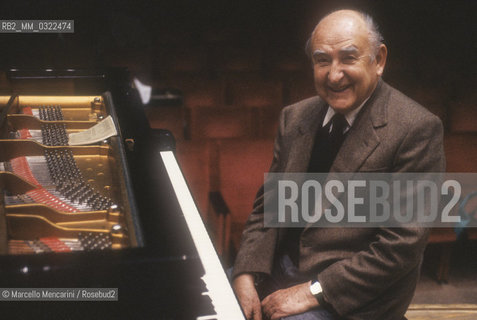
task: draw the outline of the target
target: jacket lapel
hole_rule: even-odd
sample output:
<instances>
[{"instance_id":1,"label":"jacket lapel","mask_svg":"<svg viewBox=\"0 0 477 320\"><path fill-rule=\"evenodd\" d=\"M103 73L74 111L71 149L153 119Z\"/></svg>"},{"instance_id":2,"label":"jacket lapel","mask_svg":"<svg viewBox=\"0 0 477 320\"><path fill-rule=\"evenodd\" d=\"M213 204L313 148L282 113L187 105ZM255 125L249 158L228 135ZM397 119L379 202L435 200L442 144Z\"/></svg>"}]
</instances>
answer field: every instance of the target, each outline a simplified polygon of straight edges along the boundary
<instances>
[{"instance_id":1,"label":"jacket lapel","mask_svg":"<svg viewBox=\"0 0 477 320\"><path fill-rule=\"evenodd\" d=\"M327 109L327 105L323 100L319 99L315 105L311 106L307 118L302 120L296 130L295 135L291 140L290 157L286 167L285 172L305 172L307 171L316 134L317 130L320 128Z\"/></svg>"},{"instance_id":2,"label":"jacket lapel","mask_svg":"<svg viewBox=\"0 0 477 320\"><path fill-rule=\"evenodd\" d=\"M389 92L388 87L380 80L375 91L365 105L350 129L345 140L336 157L330 170L332 172L354 172L358 171L368 157L379 144L380 140L375 129L387 124L387 103Z\"/></svg>"}]
</instances>

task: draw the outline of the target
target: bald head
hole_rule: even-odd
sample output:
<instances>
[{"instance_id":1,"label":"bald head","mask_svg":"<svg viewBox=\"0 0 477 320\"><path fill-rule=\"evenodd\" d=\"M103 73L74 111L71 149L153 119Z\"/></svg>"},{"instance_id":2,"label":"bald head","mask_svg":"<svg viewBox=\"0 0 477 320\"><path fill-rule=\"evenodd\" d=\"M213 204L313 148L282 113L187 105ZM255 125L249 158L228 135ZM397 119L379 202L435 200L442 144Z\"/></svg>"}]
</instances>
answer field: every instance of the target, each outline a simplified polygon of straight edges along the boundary
<instances>
[{"instance_id":1,"label":"bald head","mask_svg":"<svg viewBox=\"0 0 477 320\"><path fill-rule=\"evenodd\" d=\"M346 33L353 34L366 37L370 47L372 54L371 58L374 58L384 40L377 25L374 21L371 16L363 12L352 10L339 10L330 13L320 20L313 31L306 45L306 51L311 59L312 53L311 42L318 32L328 32L333 31L341 34Z\"/></svg>"},{"instance_id":2,"label":"bald head","mask_svg":"<svg viewBox=\"0 0 477 320\"><path fill-rule=\"evenodd\" d=\"M350 10L338 10L340 11L335 11L322 18L315 28L313 33L320 29L327 29L334 26L343 30L347 30L351 28L366 28L365 22L361 13L356 11Z\"/></svg>"}]
</instances>

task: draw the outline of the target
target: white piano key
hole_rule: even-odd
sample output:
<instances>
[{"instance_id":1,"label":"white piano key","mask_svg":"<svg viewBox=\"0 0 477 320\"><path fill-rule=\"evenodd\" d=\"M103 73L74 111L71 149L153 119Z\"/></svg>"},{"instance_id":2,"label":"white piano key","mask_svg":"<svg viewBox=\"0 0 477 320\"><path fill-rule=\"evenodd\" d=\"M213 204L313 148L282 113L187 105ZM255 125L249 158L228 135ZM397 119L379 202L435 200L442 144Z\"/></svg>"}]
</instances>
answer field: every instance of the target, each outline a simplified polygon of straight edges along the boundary
<instances>
[{"instance_id":1,"label":"white piano key","mask_svg":"<svg viewBox=\"0 0 477 320\"><path fill-rule=\"evenodd\" d=\"M211 241L183 176L174 155L172 151L161 151L160 153L179 203L196 248L205 271L205 275L202 278L206 285L209 294L218 317L212 319L244 319L242 311L230 285L213 245Z\"/></svg>"},{"instance_id":2,"label":"white piano key","mask_svg":"<svg viewBox=\"0 0 477 320\"><path fill-rule=\"evenodd\" d=\"M218 317L218 315L209 315L205 316L200 316L195 319L200 320L210 320L214 319L216 320L220 319Z\"/></svg>"}]
</instances>

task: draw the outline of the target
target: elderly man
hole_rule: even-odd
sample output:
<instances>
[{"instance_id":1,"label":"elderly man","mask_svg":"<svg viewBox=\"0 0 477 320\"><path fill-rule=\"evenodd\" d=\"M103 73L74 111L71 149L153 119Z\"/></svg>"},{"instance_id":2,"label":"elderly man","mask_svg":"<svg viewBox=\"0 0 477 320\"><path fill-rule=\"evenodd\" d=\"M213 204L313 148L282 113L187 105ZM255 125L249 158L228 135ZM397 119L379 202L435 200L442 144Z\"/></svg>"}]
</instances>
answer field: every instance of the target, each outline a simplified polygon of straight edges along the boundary
<instances>
[{"instance_id":1,"label":"elderly man","mask_svg":"<svg viewBox=\"0 0 477 320\"><path fill-rule=\"evenodd\" d=\"M444 170L443 133L441 121L422 107L381 80L387 57L387 49L373 20L366 14L350 10L339 10L328 15L320 21L314 30L308 44L313 64L315 85L318 95L285 108L282 113L270 172L440 172ZM245 228L233 272L233 287L247 317L251 319L271 318L302 319L402 319L413 295L418 277L420 264L428 233L426 229L416 227L386 228L317 228L292 229L264 227L263 187L261 188ZM257 282L272 278L264 299L257 288Z\"/></svg>"}]
</instances>

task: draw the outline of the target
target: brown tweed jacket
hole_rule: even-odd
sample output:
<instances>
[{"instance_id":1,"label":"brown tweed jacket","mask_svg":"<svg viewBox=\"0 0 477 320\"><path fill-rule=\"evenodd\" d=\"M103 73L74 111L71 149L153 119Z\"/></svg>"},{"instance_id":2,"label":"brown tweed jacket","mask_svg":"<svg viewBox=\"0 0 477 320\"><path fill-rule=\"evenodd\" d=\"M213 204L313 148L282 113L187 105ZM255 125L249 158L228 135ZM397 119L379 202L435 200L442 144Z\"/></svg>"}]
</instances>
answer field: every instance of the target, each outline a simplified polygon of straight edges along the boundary
<instances>
[{"instance_id":1,"label":"brown tweed jacket","mask_svg":"<svg viewBox=\"0 0 477 320\"><path fill-rule=\"evenodd\" d=\"M403 228L305 228L300 237L300 248L299 267L300 271L317 277L322 286L325 300L330 303L339 315L347 319L402 319L413 295L419 274L419 267L427 240L428 230L416 227ZM444 172L445 160L443 149L443 130L441 121L421 106L381 80L376 89L359 114L348 134L331 168L331 172ZM280 118L279 131L275 143L271 172L306 172L313 146L315 134L322 122L321 116L327 104L317 96L284 108ZM234 267L234 276L248 272L270 274L280 241L284 239L282 229L263 227L263 186L257 194L252 213L247 221Z\"/></svg>"}]
</instances>

